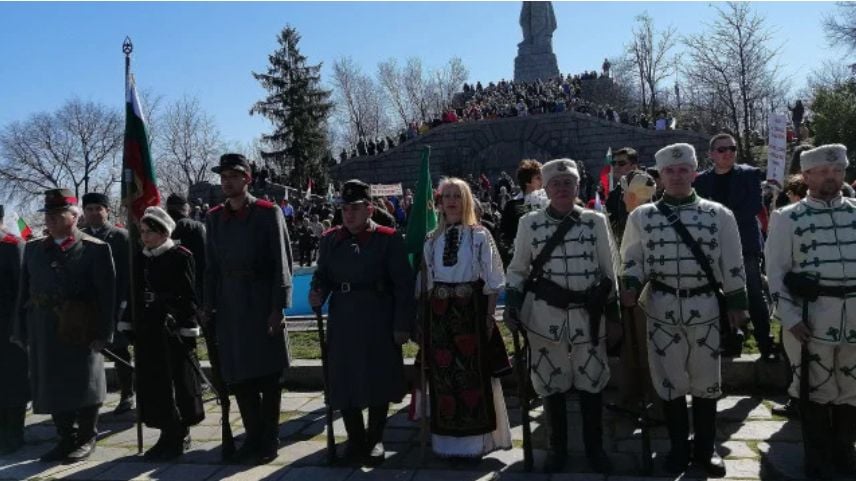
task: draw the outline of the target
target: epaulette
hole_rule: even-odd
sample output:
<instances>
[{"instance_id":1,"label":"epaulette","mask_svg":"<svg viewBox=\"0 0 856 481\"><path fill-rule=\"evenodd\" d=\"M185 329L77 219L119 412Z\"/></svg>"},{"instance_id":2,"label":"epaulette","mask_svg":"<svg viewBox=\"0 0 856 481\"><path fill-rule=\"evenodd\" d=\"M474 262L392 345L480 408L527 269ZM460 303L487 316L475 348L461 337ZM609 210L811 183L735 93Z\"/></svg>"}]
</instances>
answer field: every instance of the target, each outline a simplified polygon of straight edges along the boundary
<instances>
[{"instance_id":1,"label":"epaulette","mask_svg":"<svg viewBox=\"0 0 856 481\"><path fill-rule=\"evenodd\" d=\"M10 244L15 245L19 244L23 242L23 239L20 238L11 234L6 234L1 240L0 238L0 243Z\"/></svg>"},{"instance_id":2,"label":"epaulette","mask_svg":"<svg viewBox=\"0 0 856 481\"><path fill-rule=\"evenodd\" d=\"M334 234L342 227L337 225L330 228L322 232L322 238L332 234Z\"/></svg>"},{"instance_id":3,"label":"epaulette","mask_svg":"<svg viewBox=\"0 0 856 481\"><path fill-rule=\"evenodd\" d=\"M219 204L209 209L207 213L210 214L212 214L222 210L224 207L224 205L223 204Z\"/></svg>"},{"instance_id":4,"label":"epaulette","mask_svg":"<svg viewBox=\"0 0 856 481\"><path fill-rule=\"evenodd\" d=\"M182 245L176 245L177 249L175 250L182 254L187 256L191 256L193 255L191 251L187 248Z\"/></svg>"},{"instance_id":5,"label":"epaulette","mask_svg":"<svg viewBox=\"0 0 856 481\"><path fill-rule=\"evenodd\" d=\"M93 236L86 234L82 234L80 240L83 241L90 242L94 244L106 244L106 242L99 239Z\"/></svg>"},{"instance_id":6,"label":"epaulette","mask_svg":"<svg viewBox=\"0 0 856 481\"><path fill-rule=\"evenodd\" d=\"M375 228L375 232L376 232L382 235L393 236L396 232L397 231L393 228L385 226L380 226L380 225Z\"/></svg>"},{"instance_id":7,"label":"epaulette","mask_svg":"<svg viewBox=\"0 0 856 481\"><path fill-rule=\"evenodd\" d=\"M255 201L255 205L262 207L269 208L276 208L277 206L273 202L266 200L262 199L258 199Z\"/></svg>"}]
</instances>

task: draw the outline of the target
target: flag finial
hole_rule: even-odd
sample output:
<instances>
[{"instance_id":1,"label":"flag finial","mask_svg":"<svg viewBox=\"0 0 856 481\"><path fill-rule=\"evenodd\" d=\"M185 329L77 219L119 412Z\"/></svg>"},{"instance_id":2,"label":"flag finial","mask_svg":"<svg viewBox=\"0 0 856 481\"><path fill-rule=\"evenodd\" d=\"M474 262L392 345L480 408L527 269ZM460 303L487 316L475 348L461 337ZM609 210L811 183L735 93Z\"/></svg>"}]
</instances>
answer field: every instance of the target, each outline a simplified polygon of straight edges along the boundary
<instances>
[{"instance_id":1,"label":"flag finial","mask_svg":"<svg viewBox=\"0 0 856 481\"><path fill-rule=\"evenodd\" d=\"M133 45L130 38L127 35L123 42L122 46L122 50L125 55L128 56L132 53L133 49Z\"/></svg>"}]
</instances>

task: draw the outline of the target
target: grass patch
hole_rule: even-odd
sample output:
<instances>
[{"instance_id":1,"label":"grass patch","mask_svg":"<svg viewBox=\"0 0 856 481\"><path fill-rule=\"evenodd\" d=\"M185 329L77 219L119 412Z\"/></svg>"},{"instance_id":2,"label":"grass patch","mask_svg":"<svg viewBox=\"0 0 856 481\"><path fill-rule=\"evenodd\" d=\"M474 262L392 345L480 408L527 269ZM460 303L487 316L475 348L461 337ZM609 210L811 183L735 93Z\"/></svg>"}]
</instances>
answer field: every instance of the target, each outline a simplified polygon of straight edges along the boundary
<instances>
[{"instance_id":1,"label":"grass patch","mask_svg":"<svg viewBox=\"0 0 856 481\"><path fill-rule=\"evenodd\" d=\"M293 359L312 359L317 360L321 359L320 347L317 330L301 331L289 332L291 355ZM503 322L499 322L498 326L508 353L513 354L513 346L512 335ZM759 352L756 340L753 336L748 336L744 344L743 354L758 354ZM404 358L415 358L418 353L418 345L410 341L402 346ZM204 341L200 339L197 346L197 352L200 360L208 360L208 352ZM781 325L777 323L771 323L771 334L776 341L780 337Z\"/></svg>"}]
</instances>

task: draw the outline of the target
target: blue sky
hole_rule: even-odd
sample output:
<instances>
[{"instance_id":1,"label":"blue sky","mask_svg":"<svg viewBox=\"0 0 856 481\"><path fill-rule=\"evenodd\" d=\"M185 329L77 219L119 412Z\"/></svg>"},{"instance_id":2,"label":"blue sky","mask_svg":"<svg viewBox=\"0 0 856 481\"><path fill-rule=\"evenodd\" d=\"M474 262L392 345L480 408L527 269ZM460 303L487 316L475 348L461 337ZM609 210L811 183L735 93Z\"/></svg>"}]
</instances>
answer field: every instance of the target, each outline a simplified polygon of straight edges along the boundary
<instances>
[{"instance_id":1,"label":"blue sky","mask_svg":"<svg viewBox=\"0 0 856 481\"><path fill-rule=\"evenodd\" d=\"M247 115L250 105L265 93L249 73L265 69L268 54L276 48L276 36L288 22L302 34L301 49L313 63L324 62L323 78L327 80L333 60L348 55L370 73L381 59L421 57L425 66L439 66L453 56L461 57L470 70L470 79L484 82L512 77L516 45L522 39L518 21L521 2L408 2L198 3L0 3L0 126L40 111L52 110L72 96L123 106L123 57L120 44L127 34L135 44L133 63L139 87L162 95L167 102L186 94L198 96L204 108L214 116L226 141L246 143L269 128L265 120ZM674 24L681 34L697 33L714 13L708 2L554 2L558 28L554 35L554 48L562 73L599 69L604 57L618 55L630 38L635 16L647 10L659 28ZM825 60L842 60L844 52L829 48L820 25L824 14L834 11L833 2L756 2L752 6L765 17L785 55L780 58L784 73L791 78L795 92L804 85L806 75Z\"/></svg>"}]
</instances>

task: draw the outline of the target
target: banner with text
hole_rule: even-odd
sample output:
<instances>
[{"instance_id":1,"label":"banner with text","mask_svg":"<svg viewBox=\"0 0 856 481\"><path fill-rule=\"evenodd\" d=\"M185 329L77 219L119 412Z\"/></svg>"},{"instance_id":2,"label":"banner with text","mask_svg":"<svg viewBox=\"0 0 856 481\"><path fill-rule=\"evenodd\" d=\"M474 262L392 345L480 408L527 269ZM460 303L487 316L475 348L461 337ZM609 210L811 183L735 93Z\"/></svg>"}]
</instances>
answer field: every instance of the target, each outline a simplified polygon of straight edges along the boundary
<instances>
[{"instance_id":1,"label":"banner with text","mask_svg":"<svg viewBox=\"0 0 856 481\"><path fill-rule=\"evenodd\" d=\"M398 183L399 184L370 184L370 195L373 197L400 196L403 195L402 184Z\"/></svg>"},{"instance_id":2,"label":"banner with text","mask_svg":"<svg viewBox=\"0 0 856 481\"><path fill-rule=\"evenodd\" d=\"M769 132L768 151L767 174L766 178L778 182L780 186L784 186L785 171L787 147L786 133L787 125L787 114L772 114L769 119Z\"/></svg>"}]
</instances>

